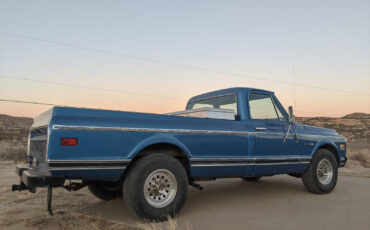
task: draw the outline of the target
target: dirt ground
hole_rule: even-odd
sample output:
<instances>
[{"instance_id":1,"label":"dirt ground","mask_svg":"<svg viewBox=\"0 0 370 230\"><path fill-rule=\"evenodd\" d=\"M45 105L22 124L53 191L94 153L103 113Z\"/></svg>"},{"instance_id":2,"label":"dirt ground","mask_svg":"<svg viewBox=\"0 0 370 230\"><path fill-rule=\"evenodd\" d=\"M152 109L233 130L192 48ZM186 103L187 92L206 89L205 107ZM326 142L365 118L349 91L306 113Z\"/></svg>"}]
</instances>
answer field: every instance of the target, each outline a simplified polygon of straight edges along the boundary
<instances>
[{"instance_id":1,"label":"dirt ground","mask_svg":"<svg viewBox=\"0 0 370 230\"><path fill-rule=\"evenodd\" d=\"M38 189L36 194L25 192L11 192L10 187L19 180L14 172L14 163L10 162L0 163L0 174L2 178L0 182L0 229L23 229L27 230L44 229L101 229L105 230L126 229L255 229L296 229L298 225L302 229L366 229L370 224L368 216L370 212L370 179L365 177L340 176L337 187L330 195L316 195L306 192L300 180L289 176L278 176L263 178L261 182L255 183L248 183L238 179L222 179L210 182L200 182L206 188L202 192L191 188L185 206L176 219L162 224L152 224L143 222L128 212L121 199L107 202L101 201L96 198L85 188L76 192L69 192L60 188L54 189L53 200L54 217L50 217L46 210L46 189ZM350 168L339 173L348 175L358 171ZM370 172L365 170L361 175L369 176Z\"/></svg>"}]
</instances>

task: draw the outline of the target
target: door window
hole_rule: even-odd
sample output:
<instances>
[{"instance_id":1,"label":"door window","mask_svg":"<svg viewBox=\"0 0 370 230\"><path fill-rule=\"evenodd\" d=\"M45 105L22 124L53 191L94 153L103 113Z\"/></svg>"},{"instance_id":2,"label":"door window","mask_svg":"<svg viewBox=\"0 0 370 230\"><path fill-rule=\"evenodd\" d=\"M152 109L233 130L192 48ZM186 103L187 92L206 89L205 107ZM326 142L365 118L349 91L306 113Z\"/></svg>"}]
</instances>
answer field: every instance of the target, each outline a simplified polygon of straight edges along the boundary
<instances>
[{"instance_id":1,"label":"door window","mask_svg":"<svg viewBox=\"0 0 370 230\"><path fill-rule=\"evenodd\" d=\"M265 94L251 93L249 96L249 103L250 113L251 119L266 120L279 120L279 117L273 101L270 95ZM279 116L282 116L281 112Z\"/></svg>"}]
</instances>

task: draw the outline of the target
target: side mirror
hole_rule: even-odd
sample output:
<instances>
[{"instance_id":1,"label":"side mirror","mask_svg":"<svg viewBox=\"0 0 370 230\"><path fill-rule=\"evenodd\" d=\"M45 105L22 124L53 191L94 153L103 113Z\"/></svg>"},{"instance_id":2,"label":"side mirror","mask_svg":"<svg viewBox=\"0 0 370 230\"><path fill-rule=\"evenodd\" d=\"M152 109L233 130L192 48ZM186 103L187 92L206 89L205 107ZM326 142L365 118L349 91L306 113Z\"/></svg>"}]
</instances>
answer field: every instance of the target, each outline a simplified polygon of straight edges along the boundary
<instances>
[{"instance_id":1,"label":"side mirror","mask_svg":"<svg viewBox=\"0 0 370 230\"><path fill-rule=\"evenodd\" d=\"M290 123L294 123L294 122L293 107L291 106L289 106L289 121Z\"/></svg>"}]
</instances>

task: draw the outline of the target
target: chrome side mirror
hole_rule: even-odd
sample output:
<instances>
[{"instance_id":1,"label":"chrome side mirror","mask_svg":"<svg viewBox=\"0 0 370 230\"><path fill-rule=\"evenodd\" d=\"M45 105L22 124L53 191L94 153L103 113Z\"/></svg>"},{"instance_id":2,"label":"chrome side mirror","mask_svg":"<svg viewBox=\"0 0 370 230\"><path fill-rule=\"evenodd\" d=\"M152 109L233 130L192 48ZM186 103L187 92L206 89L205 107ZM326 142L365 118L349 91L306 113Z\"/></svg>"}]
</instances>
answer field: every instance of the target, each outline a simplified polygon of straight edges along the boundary
<instances>
[{"instance_id":1,"label":"chrome side mirror","mask_svg":"<svg viewBox=\"0 0 370 230\"><path fill-rule=\"evenodd\" d=\"M289 121L290 123L294 123L294 122L293 107L291 106L289 106Z\"/></svg>"}]
</instances>

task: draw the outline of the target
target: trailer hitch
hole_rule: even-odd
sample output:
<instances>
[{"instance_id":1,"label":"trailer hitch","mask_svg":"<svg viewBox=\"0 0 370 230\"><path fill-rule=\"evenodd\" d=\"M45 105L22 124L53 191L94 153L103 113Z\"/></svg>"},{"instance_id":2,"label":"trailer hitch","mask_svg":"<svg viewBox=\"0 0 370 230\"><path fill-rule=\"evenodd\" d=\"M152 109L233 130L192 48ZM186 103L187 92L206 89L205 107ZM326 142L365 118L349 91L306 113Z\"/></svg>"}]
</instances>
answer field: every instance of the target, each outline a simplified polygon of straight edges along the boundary
<instances>
[{"instance_id":1,"label":"trailer hitch","mask_svg":"<svg viewBox=\"0 0 370 230\"><path fill-rule=\"evenodd\" d=\"M21 184L17 185L18 184L13 184L12 187L12 191L17 191L21 192L22 191L27 190L32 193L36 193L36 188L34 187L27 187L22 181Z\"/></svg>"}]
</instances>

